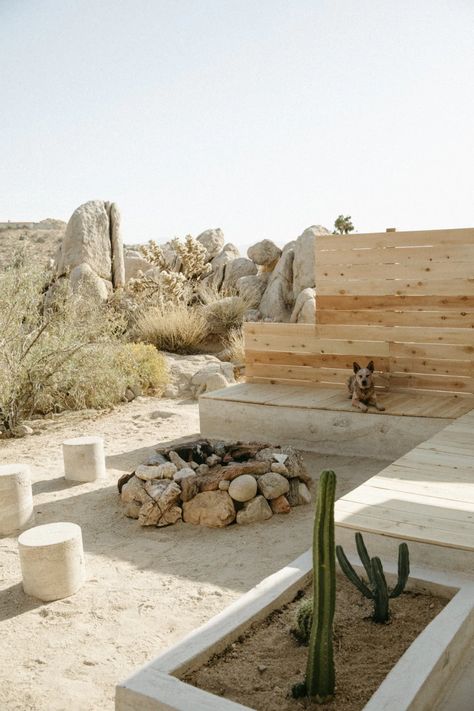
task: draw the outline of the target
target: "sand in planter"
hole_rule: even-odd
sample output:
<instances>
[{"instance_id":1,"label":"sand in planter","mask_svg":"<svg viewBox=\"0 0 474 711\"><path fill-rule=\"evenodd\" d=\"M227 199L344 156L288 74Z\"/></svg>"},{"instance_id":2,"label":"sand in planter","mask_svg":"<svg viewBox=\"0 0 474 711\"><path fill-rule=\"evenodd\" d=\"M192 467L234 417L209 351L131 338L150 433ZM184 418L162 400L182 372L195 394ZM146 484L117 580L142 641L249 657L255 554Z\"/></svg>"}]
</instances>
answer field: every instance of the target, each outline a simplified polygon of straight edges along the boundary
<instances>
[{"instance_id":1,"label":"sand in planter","mask_svg":"<svg viewBox=\"0 0 474 711\"><path fill-rule=\"evenodd\" d=\"M325 709L325 711L360 711L406 649L449 600L432 595L407 592L390 601L392 616L390 623L385 625L370 621L371 605L343 576L338 576L334 642L337 690L335 699L323 706L304 700L295 700L287 695L293 684L303 680L307 656L307 647L300 644L289 631L295 624L295 616L301 600L295 601L275 612L265 621L255 626L235 643L199 670L184 677L185 681L215 694L220 695L259 711L293 711Z\"/></svg>"}]
</instances>

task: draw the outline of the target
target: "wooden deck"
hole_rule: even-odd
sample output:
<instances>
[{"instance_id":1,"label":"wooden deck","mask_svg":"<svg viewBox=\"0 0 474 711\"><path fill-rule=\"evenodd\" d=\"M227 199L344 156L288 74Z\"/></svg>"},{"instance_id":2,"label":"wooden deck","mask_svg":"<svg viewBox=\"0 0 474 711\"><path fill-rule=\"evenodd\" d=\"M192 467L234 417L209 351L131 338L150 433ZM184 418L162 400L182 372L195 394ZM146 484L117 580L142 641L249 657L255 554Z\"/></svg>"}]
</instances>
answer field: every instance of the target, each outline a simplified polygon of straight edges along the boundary
<instances>
[{"instance_id":1,"label":"wooden deck","mask_svg":"<svg viewBox=\"0 0 474 711\"><path fill-rule=\"evenodd\" d=\"M242 383L220 391L210 393L207 397L230 402L300 408L315 410L358 412L352 406L346 391L339 387L331 387L300 385L274 384ZM379 402L387 409L382 413L373 408L368 411L372 414L416 417L455 419L470 411L473 407L473 401L471 397L458 394L382 392L378 396ZM365 413L359 413L363 418Z\"/></svg>"},{"instance_id":2,"label":"wooden deck","mask_svg":"<svg viewBox=\"0 0 474 711\"><path fill-rule=\"evenodd\" d=\"M474 410L471 410L399 459L378 474L337 501L335 509L336 526L358 531L466 551L474 554Z\"/></svg>"}]
</instances>

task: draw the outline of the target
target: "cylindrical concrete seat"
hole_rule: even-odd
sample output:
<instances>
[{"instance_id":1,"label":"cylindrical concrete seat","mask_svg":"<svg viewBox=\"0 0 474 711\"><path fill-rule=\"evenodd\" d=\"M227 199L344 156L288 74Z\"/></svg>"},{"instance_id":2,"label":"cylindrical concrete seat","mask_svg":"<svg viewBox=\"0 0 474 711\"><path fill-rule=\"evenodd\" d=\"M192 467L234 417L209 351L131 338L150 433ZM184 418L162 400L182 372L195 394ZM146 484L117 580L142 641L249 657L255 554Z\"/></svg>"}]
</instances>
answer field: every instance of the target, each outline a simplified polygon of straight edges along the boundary
<instances>
[{"instance_id":1,"label":"cylindrical concrete seat","mask_svg":"<svg viewBox=\"0 0 474 711\"><path fill-rule=\"evenodd\" d=\"M66 522L60 522L37 526L25 531L18 538L20 560L23 579L23 589L27 594L45 601L50 601L65 598L75 593L83 584L85 577L85 570L81 528L77 524Z\"/></svg>"},{"instance_id":2,"label":"cylindrical concrete seat","mask_svg":"<svg viewBox=\"0 0 474 711\"><path fill-rule=\"evenodd\" d=\"M9 535L18 532L34 523L33 500L29 467L24 464L8 464L0 466L0 535Z\"/></svg>"},{"instance_id":3,"label":"cylindrical concrete seat","mask_svg":"<svg viewBox=\"0 0 474 711\"><path fill-rule=\"evenodd\" d=\"M63 441L63 453L65 477L68 480L82 482L88 482L96 480L106 476L104 445L103 437L80 437L78 438L70 439Z\"/></svg>"}]
</instances>

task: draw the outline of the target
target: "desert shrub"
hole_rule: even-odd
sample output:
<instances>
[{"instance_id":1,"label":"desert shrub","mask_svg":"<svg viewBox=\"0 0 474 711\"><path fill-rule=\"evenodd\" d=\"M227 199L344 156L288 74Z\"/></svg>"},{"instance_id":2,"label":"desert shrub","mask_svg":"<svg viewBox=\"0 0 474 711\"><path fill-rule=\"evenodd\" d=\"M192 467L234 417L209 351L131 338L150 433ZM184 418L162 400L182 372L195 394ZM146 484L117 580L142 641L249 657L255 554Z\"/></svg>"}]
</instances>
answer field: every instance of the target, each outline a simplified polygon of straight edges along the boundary
<instances>
[{"instance_id":1,"label":"desert shrub","mask_svg":"<svg viewBox=\"0 0 474 711\"><path fill-rule=\"evenodd\" d=\"M88 408L102 408L109 407L121 401L127 388L144 392L160 390L167 381L166 363L162 355L152 345L118 343L99 343L71 359L59 377L56 377L47 392L48 401L42 403L42 410L50 411L52 404L61 408L73 410Z\"/></svg>"},{"instance_id":2,"label":"desert shrub","mask_svg":"<svg viewBox=\"0 0 474 711\"><path fill-rule=\"evenodd\" d=\"M218 291L215 287L207 286L200 286L197 291L197 297L203 305L203 313L207 321L210 333L222 336L224 336L231 331L241 329L243 324L244 316L249 307L248 302L233 290L229 290L222 292Z\"/></svg>"},{"instance_id":3,"label":"desert shrub","mask_svg":"<svg viewBox=\"0 0 474 711\"><path fill-rule=\"evenodd\" d=\"M188 306L184 304L179 304L173 307L166 308L154 307L145 310L138 318L132 334L134 339L153 345L160 350L183 354L195 353L199 349L199 345L205 340L209 332L207 324L200 308Z\"/></svg>"},{"instance_id":4,"label":"desert shrub","mask_svg":"<svg viewBox=\"0 0 474 711\"><path fill-rule=\"evenodd\" d=\"M238 328L239 329L234 329L229 332L224 340L224 344L223 355L225 359L234 363L245 364L245 355L244 340L242 330Z\"/></svg>"},{"instance_id":5,"label":"desert shrub","mask_svg":"<svg viewBox=\"0 0 474 711\"><path fill-rule=\"evenodd\" d=\"M104 304L93 301L85 294L72 294L65 279L56 285L53 292L45 300L45 293L51 277L23 254L17 256L0 276L0 422L7 431L13 430L19 422L37 412L46 413L58 408L104 407L116 404L123 396L126 388L141 377L150 379L158 378L161 361L152 359L149 351L135 350L123 342L124 324L121 315ZM134 371L131 364L135 355L139 359ZM138 376L140 366L144 368L144 376Z\"/></svg>"}]
</instances>

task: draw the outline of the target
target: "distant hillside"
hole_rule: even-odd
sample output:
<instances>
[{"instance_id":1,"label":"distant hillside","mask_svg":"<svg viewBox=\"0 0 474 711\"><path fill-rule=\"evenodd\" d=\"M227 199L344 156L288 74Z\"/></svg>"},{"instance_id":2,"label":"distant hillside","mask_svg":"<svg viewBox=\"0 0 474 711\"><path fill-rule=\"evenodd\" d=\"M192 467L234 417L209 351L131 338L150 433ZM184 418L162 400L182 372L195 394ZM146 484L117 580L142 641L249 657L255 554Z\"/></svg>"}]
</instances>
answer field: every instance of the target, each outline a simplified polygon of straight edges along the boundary
<instances>
[{"instance_id":1,"label":"distant hillside","mask_svg":"<svg viewBox=\"0 0 474 711\"><path fill-rule=\"evenodd\" d=\"M65 234L66 223L60 220L48 218L39 222L0 222L0 269L4 268L16 251L21 248L27 246L33 257L46 264L48 259L54 256L59 244Z\"/></svg>"}]
</instances>

